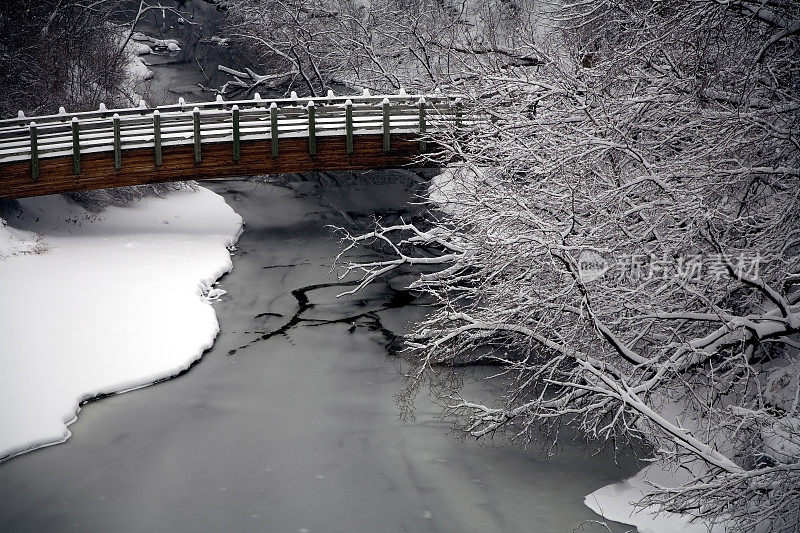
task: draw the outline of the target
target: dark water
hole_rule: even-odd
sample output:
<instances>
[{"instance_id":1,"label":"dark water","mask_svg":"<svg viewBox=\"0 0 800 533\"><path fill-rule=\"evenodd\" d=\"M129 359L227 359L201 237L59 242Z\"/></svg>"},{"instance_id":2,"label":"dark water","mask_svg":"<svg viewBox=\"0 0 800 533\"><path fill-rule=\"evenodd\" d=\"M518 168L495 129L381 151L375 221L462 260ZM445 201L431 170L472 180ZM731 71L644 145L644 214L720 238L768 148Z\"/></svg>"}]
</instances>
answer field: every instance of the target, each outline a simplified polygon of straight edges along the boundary
<instances>
[{"instance_id":1,"label":"dark water","mask_svg":"<svg viewBox=\"0 0 800 533\"><path fill-rule=\"evenodd\" d=\"M324 224L344 222L342 212L355 219L374 210L402 210L409 191L406 186L322 187L308 182L290 189L238 181L212 183L247 223L237 247L233 270L220 284L229 293L215 304L222 331L213 349L188 373L177 379L84 406L68 443L43 449L0 464L0 529L3 533L73 531L102 532L222 531L285 532L410 532L415 531L524 532L566 532L598 517L581 503L585 494L632 473L630 466L620 471L609 454L589 457L583 448L564 443L562 453L547 461L535 450L485 448L447 436L448 423L436 419L436 407L420 400L416 422L400 423L394 397L401 383L380 326L396 329L421 309L412 307L379 311L392 300L393 292L381 285L355 298L336 300L337 287L291 291L330 282L331 259L339 247ZM301 292L312 305L296 318ZM589 523L585 531L606 531Z\"/></svg>"},{"instance_id":2,"label":"dark water","mask_svg":"<svg viewBox=\"0 0 800 533\"><path fill-rule=\"evenodd\" d=\"M238 53L232 47L220 45L217 39L224 14L213 5L201 0L175 1L162 3L173 8L178 12L155 10L148 11L141 19L136 29L140 33L155 39L176 39L181 51L156 50L151 54L140 56L155 75L153 79L142 82L135 89L150 105L175 104L181 96L189 103L214 100L216 95L214 91L232 78L218 70L218 65L222 64L234 68L241 68ZM120 0L119 23L126 24L134 18L139 6L139 0ZM261 92L265 97L270 93L262 88ZM143 44L153 44L146 40L137 40ZM179 23L180 18L185 22Z\"/></svg>"}]
</instances>

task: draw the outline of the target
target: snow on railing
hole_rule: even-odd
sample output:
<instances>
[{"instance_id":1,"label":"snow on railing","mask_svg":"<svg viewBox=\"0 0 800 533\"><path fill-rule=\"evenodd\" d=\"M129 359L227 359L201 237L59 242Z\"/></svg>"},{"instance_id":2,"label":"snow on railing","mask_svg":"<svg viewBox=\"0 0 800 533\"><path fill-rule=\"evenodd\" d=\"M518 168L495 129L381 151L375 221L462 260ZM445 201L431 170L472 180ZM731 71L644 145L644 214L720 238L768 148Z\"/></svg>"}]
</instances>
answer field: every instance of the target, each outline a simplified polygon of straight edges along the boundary
<instances>
[{"instance_id":1,"label":"snow on railing","mask_svg":"<svg viewBox=\"0 0 800 533\"><path fill-rule=\"evenodd\" d=\"M80 173L80 154L113 151L116 170L122 168L125 150L153 148L156 166L162 163L162 147L178 145L193 145L195 161L202 161L202 144L228 142L233 143L233 158L239 159L241 141L272 140L272 157L278 157L280 138L308 138L310 155L316 152L316 138L324 136L345 136L348 155L353 153L353 136L382 133L384 151L390 151L391 134L402 133L420 134L420 151L426 148L425 136L461 122L460 100L453 95L409 95L402 90L396 95L372 95L366 90L360 96L336 96L331 92L314 100L299 97L294 93L288 98L264 100L257 93L253 99L225 101L219 95L215 101L189 104L182 98L175 104L147 108L142 101L138 108L108 109L103 105L96 111L68 113L62 107L56 115L26 117L21 110L17 118L0 120L0 163L30 160L33 180L38 178L38 161L45 158L72 156L74 174Z\"/></svg>"}]
</instances>

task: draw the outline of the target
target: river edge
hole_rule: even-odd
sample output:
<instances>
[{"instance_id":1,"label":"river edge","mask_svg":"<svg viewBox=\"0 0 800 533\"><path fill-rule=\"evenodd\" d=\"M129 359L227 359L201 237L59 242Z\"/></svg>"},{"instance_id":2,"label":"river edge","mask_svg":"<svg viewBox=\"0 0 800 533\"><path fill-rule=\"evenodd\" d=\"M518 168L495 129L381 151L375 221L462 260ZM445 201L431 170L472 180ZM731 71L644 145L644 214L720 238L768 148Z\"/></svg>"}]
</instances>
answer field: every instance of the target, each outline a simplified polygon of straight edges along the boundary
<instances>
[{"instance_id":1,"label":"river edge","mask_svg":"<svg viewBox=\"0 0 800 533\"><path fill-rule=\"evenodd\" d=\"M202 81L192 67L188 67L185 63L176 62L175 57L170 58L167 54L163 56L152 56L145 58L157 74L156 78L150 82L150 94L154 96L155 101L171 102L180 95L185 96L192 100L204 100L212 98L211 94L198 92L197 87L186 81L189 80L193 83ZM368 317L365 323L356 327L376 327L375 321ZM235 354L239 349L247 349L245 345L231 349ZM398 319L401 324L403 319ZM283 335L284 331L278 335Z\"/></svg>"}]
</instances>

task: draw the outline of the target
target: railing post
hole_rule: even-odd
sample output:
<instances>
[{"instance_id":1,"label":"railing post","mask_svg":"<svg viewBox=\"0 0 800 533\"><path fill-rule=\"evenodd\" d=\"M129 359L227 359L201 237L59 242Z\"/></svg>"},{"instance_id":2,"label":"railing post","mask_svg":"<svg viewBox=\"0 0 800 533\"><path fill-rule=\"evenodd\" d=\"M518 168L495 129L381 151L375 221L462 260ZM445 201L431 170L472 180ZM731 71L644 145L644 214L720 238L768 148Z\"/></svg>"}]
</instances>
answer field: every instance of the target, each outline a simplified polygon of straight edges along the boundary
<instances>
[{"instance_id":1,"label":"railing post","mask_svg":"<svg viewBox=\"0 0 800 533\"><path fill-rule=\"evenodd\" d=\"M199 164L202 160L201 143L200 115L200 111L198 107L194 107L192 112L193 118L193 131L194 153L194 162Z\"/></svg>"},{"instance_id":2,"label":"railing post","mask_svg":"<svg viewBox=\"0 0 800 533\"><path fill-rule=\"evenodd\" d=\"M78 175L81 169L80 154L79 124L78 118L73 116L71 124L72 129L73 151L73 174Z\"/></svg>"},{"instance_id":3,"label":"railing post","mask_svg":"<svg viewBox=\"0 0 800 533\"><path fill-rule=\"evenodd\" d=\"M119 171L122 165L121 158L121 130L120 119L119 115L115 113L112 120L113 124L113 134L114 156L114 166L115 170Z\"/></svg>"},{"instance_id":4,"label":"railing post","mask_svg":"<svg viewBox=\"0 0 800 533\"><path fill-rule=\"evenodd\" d=\"M271 155L274 159L278 157L278 135L279 137L278 129L278 113L277 104L273 101L270 106L270 110L271 146Z\"/></svg>"},{"instance_id":5,"label":"railing post","mask_svg":"<svg viewBox=\"0 0 800 533\"><path fill-rule=\"evenodd\" d=\"M233 160L237 162L240 158L241 151L240 138L240 113L238 105L234 105L232 108L232 121L233 143Z\"/></svg>"},{"instance_id":6,"label":"railing post","mask_svg":"<svg viewBox=\"0 0 800 533\"><path fill-rule=\"evenodd\" d=\"M30 138L31 162L31 175L32 181L37 181L39 177L38 152L38 148L37 127L36 123L32 121L29 126Z\"/></svg>"},{"instance_id":7,"label":"railing post","mask_svg":"<svg viewBox=\"0 0 800 533\"><path fill-rule=\"evenodd\" d=\"M390 104L388 98L384 98L382 102L383 114L383 151L387 154L390 150Z\"/></svg>"},{"instance_id":8,"label":"railing post","mask_svg":"<svg viewBox=\"0 0 800 533\"><path fill-rule=\"evenodd\" d=\"M454 102L455 108L455 126L456 130L460 129L462 124L462 103L460 98Z\"/></svg>"},{"instance_id":9,"label":"railing post","mask_svg":"<svg viewBox=\"0 0 800 533\"><path fill-rule=\"evenodd\" d=\"M155 165L156 167L161 166L162 162L161 126L161 121L160 112L156 109L153 113L153 122L154 144L154 153Z\"/></svg>"},{"instance_id":10,"label":"railing post","mask_svg":"<svg viewBox=\"0 0 800 533\"><path fill-rule=\"evenodd\" d=\"M308 139L309 154L312 156L316 155L316 147L315 124L315 105L313 100L309 101L307 106L308 114L308 129L309 141Z\"/></svg>"},{"instance_id":11,"label":"railing post","mask_svg":"<svg viewBox=\"0 0 800 533\"><path fill-rule=\"evenodd\" d=\"M425 137L426 133L426 102L424 97L421 97L418 102L419 112L419 135L420 133L419 149L422 154L427 150L427 145Z\"/></svg>"},{"instance_id":12,"label":"railing post","mask_svg":"<svg viewBox=\"0 0 800 533\"><path fill-rule=\"evenodd\" d=\"M346 137L346 147L348 156L354 153L353 124L353 103L349 98L345 103L345 115Z\"/></svg>"}]
</instances>

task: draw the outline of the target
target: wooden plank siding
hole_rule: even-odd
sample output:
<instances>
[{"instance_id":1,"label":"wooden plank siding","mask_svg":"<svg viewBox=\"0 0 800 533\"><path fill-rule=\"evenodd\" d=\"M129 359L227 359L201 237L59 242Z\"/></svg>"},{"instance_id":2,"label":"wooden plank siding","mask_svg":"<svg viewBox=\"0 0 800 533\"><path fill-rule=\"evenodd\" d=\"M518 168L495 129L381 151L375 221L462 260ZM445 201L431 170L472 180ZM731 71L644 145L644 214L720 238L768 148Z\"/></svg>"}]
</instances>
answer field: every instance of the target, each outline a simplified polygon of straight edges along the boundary
<instances>
[{"instance_id":1,"label":"wooden plank siding","mask_svg":"<svg viewBox=\"0 0 800 533\"><path fill-rule=\"evenodd\" d=\"M80 173L74 174L72 155L38 160L38 179L32 179L32 161L19 161L0 164L0 199L11 199L50 194L184 180L203 180L223 177L291 173L324 170L355 170L399 167L418 163L421 142L417 134L391 134L390 139L385 139L383 134L355 135L353 142L353 153L349 156L346 136L316 136L315 155L309 154L309 137L280 138L278 157L273 157L271 140L255 141L241 141L239 159L235 160L233 142L202 143L202 161L196 162L194 144L161 147L161 164L157 166L153 147L122 150L121 155L121 167L115 170L115 157L113 151L80 154ZM389 152L383 151L388 140Z\"/></svg>"}]
</instances>

